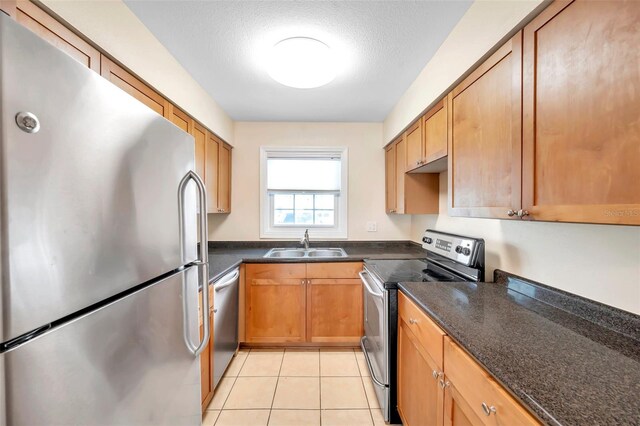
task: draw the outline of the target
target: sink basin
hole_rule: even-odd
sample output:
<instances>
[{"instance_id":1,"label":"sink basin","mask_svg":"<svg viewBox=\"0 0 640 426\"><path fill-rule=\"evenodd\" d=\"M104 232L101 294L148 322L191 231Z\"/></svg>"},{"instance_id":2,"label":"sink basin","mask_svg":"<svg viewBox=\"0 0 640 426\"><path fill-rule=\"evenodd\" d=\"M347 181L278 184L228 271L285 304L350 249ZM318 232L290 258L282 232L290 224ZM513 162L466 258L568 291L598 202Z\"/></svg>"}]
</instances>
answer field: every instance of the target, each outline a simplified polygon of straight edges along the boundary
<instances>
[{"instance_id":1,"label":"sink basin","mask_svg":"<svg viewBox=\"0 0 640 426\"><path fill-rule=\"evenodd\" d=\"M308 249L300 248L299 249L293 248L275 248L268 251L264 256L266 258L327 258L346 257L347 253L341 248L312 248Z\"/></svg>"},{"instance_id":2,"label":"sink basin","mask_svg":"<svg viewBox=\"0 0 640 426\"><path fill-rule=\"evenodd\" d=\"M343 249L335 248L333 249L316 249L308 252L306 257L342 257L347 256Z\"/></svg>"},{"instance_id":3,"label":"sink basin","mask_svg":"<svg viewBox=\"0 0 640 426\"><path fill-rule=\"evenodd\" d=\"M276 258L294 258L305 257L305 250L287 249L272 249L263 257Z\"/></svg>"}]
</instances>

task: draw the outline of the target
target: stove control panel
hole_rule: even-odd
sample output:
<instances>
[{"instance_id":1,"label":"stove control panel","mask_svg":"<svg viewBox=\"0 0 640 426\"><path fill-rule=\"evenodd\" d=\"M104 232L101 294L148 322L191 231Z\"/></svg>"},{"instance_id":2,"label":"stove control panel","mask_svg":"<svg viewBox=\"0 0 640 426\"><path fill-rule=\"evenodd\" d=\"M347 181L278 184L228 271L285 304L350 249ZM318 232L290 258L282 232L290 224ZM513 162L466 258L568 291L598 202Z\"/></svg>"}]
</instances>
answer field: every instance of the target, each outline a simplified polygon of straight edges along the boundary
<instances>
[{"instance_id":1,"label":"stove control panel","mask_svg":"<svg viewBox=\"0 0 640 426\"><path fill-rule=\"evenodd\" d=\"M470 266L475 260L478 242L478 240L455 235L437 232L438 231L426 230L422 239L422 247L429 251L448 258L466 266Z\"/></svg>"}]
</instances>

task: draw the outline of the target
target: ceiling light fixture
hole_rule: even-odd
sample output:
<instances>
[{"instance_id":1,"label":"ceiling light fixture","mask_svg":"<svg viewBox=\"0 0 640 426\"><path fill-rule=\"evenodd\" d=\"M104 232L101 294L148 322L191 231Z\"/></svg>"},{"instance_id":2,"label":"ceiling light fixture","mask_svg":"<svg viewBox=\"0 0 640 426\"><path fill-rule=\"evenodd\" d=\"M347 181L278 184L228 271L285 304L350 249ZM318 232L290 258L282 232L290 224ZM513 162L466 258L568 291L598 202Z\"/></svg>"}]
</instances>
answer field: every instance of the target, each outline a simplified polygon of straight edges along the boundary
<instances>
[{"instance_id":1,"label":"ceiling light fixture","mask_svg":"<svg viewBox=\"0 0 640 426\"><path fill-rule=\"evenodd\" d=\"M294 37L282 40L273 46L267 65L268 74L276 81L287 86L297 88L313 88L325 85L332 81L336 74L336 62L330 47L321 41L306 37Z\"/></svg>"}]
</instances>

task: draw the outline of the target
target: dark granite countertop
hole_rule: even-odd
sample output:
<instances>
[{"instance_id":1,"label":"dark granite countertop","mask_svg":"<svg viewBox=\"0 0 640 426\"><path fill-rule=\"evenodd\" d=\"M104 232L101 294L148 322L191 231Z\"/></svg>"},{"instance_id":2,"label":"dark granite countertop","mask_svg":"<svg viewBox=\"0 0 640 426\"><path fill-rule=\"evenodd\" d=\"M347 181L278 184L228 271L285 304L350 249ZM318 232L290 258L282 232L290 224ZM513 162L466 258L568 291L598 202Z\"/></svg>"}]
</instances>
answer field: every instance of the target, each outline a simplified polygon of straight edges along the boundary
<instances>
[{"instance_id":1,"label":"dark granite countertop","mask_svg":"<svg viewBox=\"0 0 640 426\"><path fill-rule=\"evenodd\" d=\"M399 285L400 289L420 306L454 339L530 410L546 423L556 425L640 425L640 317L632 314L496 270L495 283L443 282L432 283L406 282Z\"/></svg>"},{"instance_id":2,"label":"dark granite countertop","mask_svg":"<svg viewBox=\"0 0 640 426\"><path fill-rule=\"evenodd\" d=\"M208 248L209 252L209 281L216 280L235 267L243 263L296 263L361 261L365 259L403 259L422 258L426 257L426 253L419 244L409 241L312 241L310 248L321 247L343 248L347 254L347 257L331 258L266 258L262 257L272 248L279 247L301 247L297 241L242 241L240 242L209 242Z\"/></svg>"}]
</instances>

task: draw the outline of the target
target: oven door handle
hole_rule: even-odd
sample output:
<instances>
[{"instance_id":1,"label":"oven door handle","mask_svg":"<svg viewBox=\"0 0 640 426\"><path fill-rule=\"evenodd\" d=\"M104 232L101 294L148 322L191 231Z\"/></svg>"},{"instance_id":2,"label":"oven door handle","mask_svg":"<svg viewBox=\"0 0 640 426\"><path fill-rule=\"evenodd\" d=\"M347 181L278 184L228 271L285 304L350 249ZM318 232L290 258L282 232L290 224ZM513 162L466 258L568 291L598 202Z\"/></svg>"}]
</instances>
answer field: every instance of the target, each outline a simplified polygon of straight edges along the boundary
<instances>
[{"instance_id":1,"label":"oven door handle","mask_svg":"<svg viewBox=\"0 0 640 426\"><path fill-rule=\"evenodd\" d=\"M365 342L367 338L367 336L362 336L360 343L370 374L370 376L373 382L379 387L383 388L387 388L389 386L383 383L375 377L375 373L372 366L368 353L365 346Z\"/></svg>"},{"instance_id":2,"label":"oven door handle","mask_svg":"<svg viewBox=\"0 0 640 426\"><path fill-rule=\"evenodd\" d=\"M369 293L378 298L383 299L384 295L383 293L379 293L374 291L372 287L370 286L368 281L365 277L365 274L369 275L367 271L362 271L358 273L368 293Z\"/></svg>"}]
</instances>

